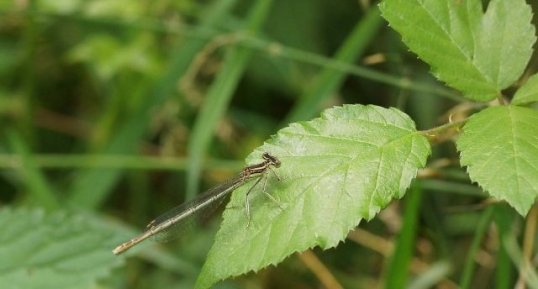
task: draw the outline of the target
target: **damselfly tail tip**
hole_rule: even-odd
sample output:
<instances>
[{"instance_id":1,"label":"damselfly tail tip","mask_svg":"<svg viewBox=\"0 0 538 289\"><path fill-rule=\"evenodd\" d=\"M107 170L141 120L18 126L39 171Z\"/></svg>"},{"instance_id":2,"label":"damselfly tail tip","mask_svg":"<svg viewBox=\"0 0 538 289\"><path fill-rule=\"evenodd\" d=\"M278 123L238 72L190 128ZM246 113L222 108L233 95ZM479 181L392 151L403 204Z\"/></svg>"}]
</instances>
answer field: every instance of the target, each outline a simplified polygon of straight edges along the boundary
<instances>
[{"instance_id":1,"label":"damselfly tail tip","mask_svg":"<svg viewBox=\"0 0 538 289\"><path fill-rule=\"evenodd\" d=\"M128 250L146 239L150 237L154 234L154 231L149 230L147 231L146 231L142 234L132 239L117 246L112 252L116 255L118 255Z\"/></svg>"},{"instance_id":2,"label":"damselfly tail tip","mask_svg":"<svg viewBox=\"0 0 538 289\"><path fill-rule=\"evenodd\" d=\"M114 255L118 255L122 253L122 252L119 247L117 247L113 249L112 252Z\"/></svg>"},{"instance_id":3,"label":"damselfly tail tip","mask_svg":"<svg viewBox=\"0 0 538 289\"><path fill-rule=\"evenodd\" d=\"M112 251L114 255L119 255L123 253L129 249L130 248L129 246L125 246L125 242L124 244L119 245L115 248Z\"/></svg>"}]
</instances>

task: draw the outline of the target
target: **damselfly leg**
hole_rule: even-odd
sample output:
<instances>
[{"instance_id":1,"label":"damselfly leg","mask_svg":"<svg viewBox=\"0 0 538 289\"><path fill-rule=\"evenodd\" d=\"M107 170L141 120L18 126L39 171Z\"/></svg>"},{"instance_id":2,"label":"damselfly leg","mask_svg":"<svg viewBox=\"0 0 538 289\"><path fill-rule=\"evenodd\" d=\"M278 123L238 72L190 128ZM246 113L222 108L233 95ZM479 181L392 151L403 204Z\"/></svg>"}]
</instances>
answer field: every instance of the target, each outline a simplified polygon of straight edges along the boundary
<instances>
[{"instance_id":1,"label":"damselfly leg","mask_svg":"<svg viewBox=\"0 0 538 289\"><path fill-rule=\"evenodd\" d=\"M245 202L244 207L247 218L247 227L249 227L251 222L250 205L249 196L253 191L253 190L260 182L263 178L262 192L265 196L275 204L281 209L283 209L283 207L279 201L266 190L267 186L268 178L268 173L266 170L261 177L257 179L255 183L251 186L245 195ZM272 169L271 170L275 175L280 182L280 179Z\"/></svg>"}]
</instances>

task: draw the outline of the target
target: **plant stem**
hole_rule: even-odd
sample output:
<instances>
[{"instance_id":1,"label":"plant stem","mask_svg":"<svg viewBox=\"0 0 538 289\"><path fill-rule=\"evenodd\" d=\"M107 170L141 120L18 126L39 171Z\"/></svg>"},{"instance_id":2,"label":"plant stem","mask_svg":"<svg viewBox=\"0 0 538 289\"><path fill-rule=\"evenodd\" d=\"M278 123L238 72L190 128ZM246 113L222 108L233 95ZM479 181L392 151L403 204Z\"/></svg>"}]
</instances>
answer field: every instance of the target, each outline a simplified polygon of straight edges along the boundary
<instances>
[{"instance_id":1,"label":"plant stem","mask_svg":"<svg viewBox=\"0 0 538 289\"><path fill-rule=\"evenodd\" d=\"M431 140L437 139L439 135L446 132L447 131L453 129L459 130L468 120L468 118L459 121L451 122L450 122L440 126L430 129L422 131L420 131L421 134L425 136Z\"/></svg>"}]
</instances>

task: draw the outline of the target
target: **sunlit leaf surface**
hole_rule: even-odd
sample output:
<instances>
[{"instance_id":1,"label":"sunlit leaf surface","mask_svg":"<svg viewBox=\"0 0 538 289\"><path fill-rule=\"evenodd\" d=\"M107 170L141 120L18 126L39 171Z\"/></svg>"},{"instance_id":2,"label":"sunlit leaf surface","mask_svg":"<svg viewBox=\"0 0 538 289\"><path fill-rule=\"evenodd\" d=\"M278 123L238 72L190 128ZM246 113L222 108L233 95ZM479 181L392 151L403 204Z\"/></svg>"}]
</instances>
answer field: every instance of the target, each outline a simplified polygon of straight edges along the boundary
<instances>
[{"instance_id":1,"label":"sunlit leaf surface","mask_svg":"<svg viewBox=\"0 0 538 289\"><path fill-rule=\"evenodd\" d=\"M261 191L264 187L259 185L251 196L252 220L249 227L243 208L245 194L252 182L235 191L224 215L224 220L198 281L197 288L206 288L219 280L277 263L294 252L301 251L317 246L324 248L334 247L363 219L371 219L393 199L402 197L416 174L418 168L424 166L431 147L426 139L416 131L412 120L399 110L382 108L374 106L348 105L327 110L321 117L307 122L295 123L281 130L270 140L254 152L248 159L249 164L259 162L262 152L268 152L281 160L281 167L268 174L267 192L279 200L280 206L271 201Z\"/></svg>"},{"instance_id":2,"label":"sunlit leaf surface","mask_svg":"<svg viewBox=\"0 0 538 289\"><path fill-rule=\"evenodd\" d=\"M478 101L485 101L493 99L505 88L511 85L519 78L526 66L532 53L532 47L536 39L534 27L531 23L532 14L531 9L524 0L491 0L484 14L481 0L456 1L452 0L384 0L380 6L383 14L391 26L402 35L402 39L412 51L431 66L434 75L451 86L462 91L465 97Z\"/></svg>"},{"instance_id":3,"label":"sunlit leaf surface","mask_svg":"<svg viewBox=\"0 0 538 289\"><path fill-rule=\"evenodd\" d=\"M525 215L533 204L538 194L538 111L527 108L514 106L504 106L500 107L491 107L473 115L464 127L463 133L457 142L458 149L461 153L461 164L467 166L467 170L472 180L476 182L494 197L505 200L521 214Z\"/></svg>"}]
</instances>

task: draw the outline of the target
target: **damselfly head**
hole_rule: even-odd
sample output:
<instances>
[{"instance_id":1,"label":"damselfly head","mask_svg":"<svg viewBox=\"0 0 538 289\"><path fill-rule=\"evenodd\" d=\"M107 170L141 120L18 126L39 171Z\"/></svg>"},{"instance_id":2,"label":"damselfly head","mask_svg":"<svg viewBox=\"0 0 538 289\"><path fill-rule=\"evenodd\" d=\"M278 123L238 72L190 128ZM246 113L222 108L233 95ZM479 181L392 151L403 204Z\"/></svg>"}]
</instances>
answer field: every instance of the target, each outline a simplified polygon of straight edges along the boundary
<instances>
[{"instance_id":1,"label":"damselfly head","mask_svg":"<svg viewBox=\"0 0 538 289\"><path fill-rule=\"evenodd\" d=\"M279 159L266 152L264 154L263 152L262 158L267 161L272 165L278 168L279 166L280 168L281 163Z\"/></svg>"}]
</instances>

